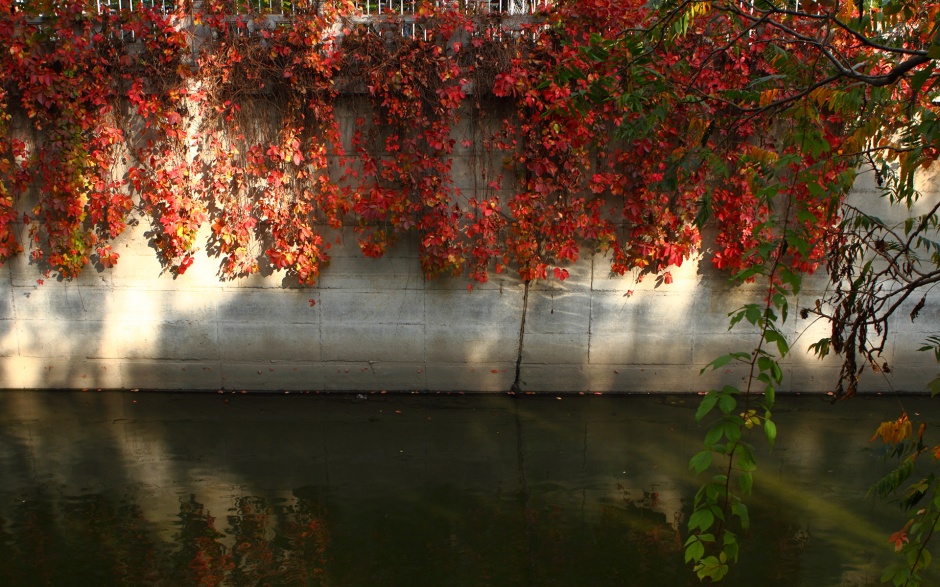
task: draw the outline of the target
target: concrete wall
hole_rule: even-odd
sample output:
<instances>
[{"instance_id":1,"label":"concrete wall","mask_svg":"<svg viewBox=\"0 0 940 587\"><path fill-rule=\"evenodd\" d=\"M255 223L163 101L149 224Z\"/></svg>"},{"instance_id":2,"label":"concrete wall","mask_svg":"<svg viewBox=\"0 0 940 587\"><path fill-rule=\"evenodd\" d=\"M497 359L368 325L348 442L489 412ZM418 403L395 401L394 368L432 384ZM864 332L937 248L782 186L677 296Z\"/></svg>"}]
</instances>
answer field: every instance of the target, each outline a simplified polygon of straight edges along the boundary
<instances>
[{"instance_id":1,"label":"concrete wall","mask_svg":"<svg viewBox=\"0 0 940 587\"><path fill-rule=\"evenodd\" d=\"M70 283L47 279L22 256L0 267L0 388L120 388L277 390L459 390L496 392L509 390L515 377L524 286L515 276L498 275L468 291L466 279L424 280L413 243L402 242L380 261L362 257L351 228L342 232L316 288L296 288L275 274L221 283L216 275L219 260L202 257L179 279L164 274L144 234L149 228L144 221L119 238L114 249L122 256L116 268L99 272L91 268ZM726 274L715 271L707 260L694 259L671 271L676 281L669 285L610 275L608 259L599 255L576 262L567 281L535 284L530 291L521 366L523 391L644 392L697 392L721 382L740 383L743 374L730 368L700 376L698 371L715 357L736 350L750 351L756 338L744 328L728 332L728 313L762 294L757 286L728 286ZM927 336L937 331L940 297L934 295L913 324L902 307L889 347L892 374L870 374L861 384L868 391L920 391L940 371L931 354L914 352ZM799 319L798 304L812 305L827 285L823 277L810 279L793 310L786 328L795 349L786 363L786 390L822 393L835 388L838 362L820 362L804 352L808 344L828 334L824 324ZM454 174L459 188L468 189L473 182L465 176L467 154L458 153ZM876 206L871 188L862 177L854 199Z\"/></svg>"},{"instance_id":2,"label":"concrete wall","mask_svg":"<svg viewBox=\"0 0 940 587\"><path fill-rule=\"evenodd\" d=\"M219 283L208 258L177 279L161 276L157 260L137 233L124 239L121 262L112 271L88 272L75 281L36 283L36 271L21 257L1 268L0 301L0 386L7 388L116 388L306 390L441 390L508 391L514 376L524 288L517 278L498 276L468 292L465 280L425 281L413 253L416 247L400 246L381 261L361 258L349 233L316 289L282 287L280 278L251 278L232 283ZM705 390L719 378L733 383L741 377L729 369L699 377L700 368L725 351L750 349L755 339L746 330L727 332L727 313L760 293L748 287L733 288L705 262L689 262L674 271L675 283L656 287L651 279L638 284L628 277L610 277L607 260L599 256L575 264L567 281L538 284L530 293L522 356L523 391L652 391L691 392ZM894 336L894 372L885 379L869 377L864 386L871 390L920 390L938 371L931 354L912 351L935 327L940 306L935 297L922 314L926 319L911 324L900 320ZM797 391L830 391L839 367L832 361L821 363L802 352L806 344L825 334L824 330L794 316L787 328L798 349L787 362L787 388ZM809 304L820 292L809 287L800 299Z\"/></svg>"}]
</instances>

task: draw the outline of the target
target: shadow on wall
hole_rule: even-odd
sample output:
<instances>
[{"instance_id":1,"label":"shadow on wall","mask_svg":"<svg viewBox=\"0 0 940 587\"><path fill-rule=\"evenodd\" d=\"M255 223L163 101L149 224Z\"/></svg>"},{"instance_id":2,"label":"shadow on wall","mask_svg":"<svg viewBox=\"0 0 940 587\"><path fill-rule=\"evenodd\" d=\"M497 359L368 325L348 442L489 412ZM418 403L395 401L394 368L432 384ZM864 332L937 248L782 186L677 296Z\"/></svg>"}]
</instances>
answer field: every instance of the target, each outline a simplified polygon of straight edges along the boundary
<instances>
[{"instance_id":1,"label":"shadow on wall","mask_svg":"<svg viewBox=\"0 0 940 587\"><path fill-rule=\"evenodd\" d=\"M508 391L514 382L525 287L516 276L497 275L468 291L466 278L424 279L413 242L402 242L380 260L362 257L352 228L344 229L316 288L290 287L279 274L220 283L215 273L217 260L201 255L187 273L175 279L165 276L147 241L145 226L130 227L114 246L122 257L115 268L101 272L89 268L74 281L37 280L37 270L21 255L4 265L0 304L0 372L2 388L416 391ZM728 313L748 302L760 302L764 292L759 284L734 285L705 259L694 259L672 270L673 284L610 275L608 259L596 254L569 267L570 278L537 283L530 288L521 356L520 388L526 392L701 392L713 386L744 383L745 370L732 364L700 376L700 370L721 354L754 349L758 333L741 325L728 332ZM782 390L825 392L834 388L839 365L834 357L821 363L804 351L809 344L828 334L824 324L799 319L798 308L821 297L827 280L821 275L807 279L785 327L794 351L784 363L787 377ZM918 323L900 327L891 376L873 375L862 381L868 390L922 390L938 369L931 355L905 347L927 336L940 313L938 301L929 300Z\"/></svg>"},{"instance_id":2,"label":"shadow on wall","mask_svg":"<svg viewBox=\"0 0 940 587\"><path fill-rule=\"evenodd\" d=\"M4 296L9 301L12 317L3 324L8 327L3 337L4 353L2 365L7 388L69 388L122 387L119 363L109 362L103 341L112 322L102 301L101 292L108 290L109 274L87 271L80 277L70 282L38 279L42 275L21 255L5 263Z\"/></svg>"},{"instance_id":3,"label":"shadow on wall","mask_svg":"<svg viewBox=\"0 0 940 587\"><path fill-rule=\"evenodd\" d=\"M671 270L672 284L611 275L609 260L602 254L586 257L567 268L570 278L531 284L526 306L523 283L514 275L490 275L490 281L467 290L467 278L425 279L421 273L416 239L404 239L379 260L362 257L353 228L345 228L330 251L332 259L314 288L292 287L279 274L220 282L216 274L219 260L200 252L190 270L176 279L164 274L148 240L146 226L131 226L113 245L121 259L113 269L100 272L90 267L75 281L36 283L41 274L21 255L0 268L0 388L271 390L384 390L509 392L520 362L519 389L526 392L702 392L713 386L743 383L744 369L733 365L700 376L700 370L712 360L731 351L751 352L758 340L756 331L739 326L728 332L728 313L748 302L759 302L765 293L759 285L729 285L727 275L714 269L708 259L694 258ZM817 362L803 351L810 342L826 334L823 325L802 322L794 306L786 330L795 349L786 362L785 390L817 392L832 390L838 370L836 361ZM495 177L502 169L502 161L483 161L463 126L455 129L456 142L453 173L457 199L478 193L480 176ZM928 355L902 348L891 379L867 378L869 390L900 389L920 392L935 368ZM932 299L922 313L926 319L899 332L922 339L940 314L940 302ZM825 276L808 280L797 303L812 304L826 287ZM351 141L356 107L340 115L345 140ZM209 227L196 241L205 243Z\"/></svg>"},{"instance_id":4,"label":"shadow on wall","mask_svg":"<svg viewBox=\"0 0 940 587\"><path fill-rule=\"evenodd\" d=\"M11 382L15 376L12 372L14 366L13 361L19 354L16 332L16 324L13 299L14 295L9 265L0 266L0 282L3 286L0 290L0 382Z\"/></svg>"},{"instance_id":5,"label":"shadow on wall","mask_svg":"<svg viewBox=\"0 0 940 587\"><path fill-rule=\"evenodd\" d=\"M403 242L381 260L362 258L351 229L347 229L316 289L285 287L280 277L255 276L220 285L210 273L212 261L200 259L187 274L175 280L155 279L142 288L139 274L125 282L115 267L115 296L150 296L152 302L127 306L159 308L134 330L155 334L138 348L123 364L124 387L185 389L266 390L327 390L508 391L514 381L525 287L516 276L499 276L468 291L463 277L428 281L421 274L414 243ZM701 297L716 305L718 331L726 329L727 296L711 299L702 293L694 263L687 264L672 285L657 287L650 281L636 285L631 277L610 278L604 259L587 259L570 268L571 278L531 287L522 350L521 386L523 391L696 391L702 383L694 376L712 357L696 360L698 328L702 332ZM141 258L135 264L154 262Z\"/></svg>"},{"instance_id":6,"label":"shadow on wall","mask_svg":"<svg viewBox=\"0 0 940 587\"><path fill-rule=\"evenodd\" d=\"M161 269L139 226L120 239L122 259L114 269L98 273L91 268L75 281L36 283L34 269L18 256L3 269L7 276L4 295L6 318L0 319L3 379L5 388L139 389L417 391L508 391L514 380L524 288L516 277L499 275L468 292L464 278L425 281L411 243L402 243L381 260L361 256L352 229L346 230L316 288L288 287L280 276L254 276L233 282L218 282L213 259L200 257L186 274L175 279L160 275ZM742 384L745 371L732 365L700 376L701 368L725 352L751 350L758 338L754 329L728 329L728 312L763 295L759 285L733 286L705 260L694 260L672 270L673 284L610 275L608 261L598 255L572 265L569 280L538 283L530 287L520 373L523 392L698 392L715 385ZM788 333L796 348L786 365L790 390L829 391L838 371L835 361L820 364L802 351L823 333L818 323L809 329L793 309ZM813 280L800 296L810 300L822 288Z\"/></svg>"}]
</instances>

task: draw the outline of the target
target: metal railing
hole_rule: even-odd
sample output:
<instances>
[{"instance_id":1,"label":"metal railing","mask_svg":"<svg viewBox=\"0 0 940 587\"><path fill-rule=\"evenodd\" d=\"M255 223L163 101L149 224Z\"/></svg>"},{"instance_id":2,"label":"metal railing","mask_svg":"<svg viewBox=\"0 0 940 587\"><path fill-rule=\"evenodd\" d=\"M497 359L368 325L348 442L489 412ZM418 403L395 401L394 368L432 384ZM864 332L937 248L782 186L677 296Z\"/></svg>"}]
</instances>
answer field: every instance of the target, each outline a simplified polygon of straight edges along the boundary
<instances>
[{"instance_id":1,"label":"metal railing","mask_svg":"<svg viewBox=\"0 0 940 587\"><path fill-rule=\"evenodd\" d=\"M477 14L488 14L497 13L511 15L520 15L533 14L543 5L552 3L548 0L436 0L435 5L440 6L451 7L462 12ZM320 2L316 0L308 2L301 2L289 0L235 0L231 3L233 16L247 13L284 16L289 17L300 8L315 9ZM405 15L414 14L419 0L356 0L355 4L364 16ZM96 0L95 5L99 11L135 10L143 6L165 13L174 10L177 4L177 0ZM13 0L13 10L27 10L36 3L29 0ZM197 0L193 4L202 4Z\"/></svg>"},{"instance_id":2,"label":"metal railing","mask_svg":"<svg viewBox=\"0 0 940 587\"><path fill-rule=\"evenodd\" d=\"M137 10L144 5L148 8L155 9L164 14L173 9L175 5L175 0L95 0L95 5L99 13L108 11ZM13 0L11 7L12 11L17 12L26 12L32 14L38 13L36 17L41 17L42 13L36 8L36 3L29 0Z\"/></svg>"},{"instance_id":3,"label":"metal railing","mask_svg":"<svg viewBox=\"0 0 940 587\"><path fill-rule=\"evenodd\" d=\"M451 6L463 12L474 14L485 14L498 13L512 15L534 14L541 5L546 4L545 0L541 2L534 0L439 0L435 3L439 6ZM416 5L415 0L357 0L356 4L364 16L403 15L414 14Z\"/></svg>"},{"instance_id":4,"label":"metal railing","mask_svg":"<svg viewBox=\"0 0 940 587\"><path fill-rule=\"evenodd\" d=\"M396 30L405 37L427 36L427 31L417 22L416 11L421 2L433 1L437 7L455 10L465 14L483 17L490 16L509 17L500 25L487 25L499 29L497 36L518 33L519 24L545 6L552 4L554 0L355 0L357 11L349 16L348 22L357 26L370 26L380 33ZM231 23L237 23L237 34L251 36L260 33L262 29L288 25L297 14L318 10L323 0L233 0L229 3L231 14L225 19ZM181 0L95 0L94 5L99 13L141 10L147 8L165 14L175 12ZM43 14L36 14L36 7L44 4L33 0L13 0L12 10L32 13L32 23L41 26L43 19ZM191 5L196 11L204 4L203 0L192 0ZM128 39L135 39L132 33Z\"/></svg>"},{"instance_id":5,"label":"metal railing","mask_svg":"<svg viewBox=\"0 0 940 587\"><path fill-rule=\"evenodd\" d=\"M100 12L104 10L133 10L138 9L142 6L158 10L164 13L172 9L175 3L171 0L170 2L163 0L96 0L98 10Z\"/></svg>"}]
</instances>

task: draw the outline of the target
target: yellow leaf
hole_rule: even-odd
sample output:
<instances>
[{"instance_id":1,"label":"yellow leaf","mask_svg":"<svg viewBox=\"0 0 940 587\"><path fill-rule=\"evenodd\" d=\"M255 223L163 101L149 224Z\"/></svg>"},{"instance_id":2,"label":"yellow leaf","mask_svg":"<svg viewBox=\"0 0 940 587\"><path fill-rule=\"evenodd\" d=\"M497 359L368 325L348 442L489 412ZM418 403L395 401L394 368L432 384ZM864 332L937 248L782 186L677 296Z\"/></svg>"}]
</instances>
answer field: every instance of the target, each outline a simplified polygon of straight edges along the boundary
<instances>
[{"instance_id":1,"label":"yellow leaf","mask_svg":"<svg viewBox=\"0 0 940 587\"><path fill-rule=\"evenodd\" d=\"M768 89L770 90L765 90L761 93L759 101L759 107L765 107L771 104L776 101L780 93L780 89Z\"/></svg>"},{"instance_id":2,"label":"yellow leaf","mask_svg":"<svg viewBox=\"0 0 940 587\"><path fill-rule=\"evenodd\" d=\"M895 421L883 422L878 428L870 440L871 443L873 441L880 436L884 444L896 444L905 440L911 436L912 430L912 424L908 418L907 414L902 412L901 416Z\"/></svg>"}]
</instances>

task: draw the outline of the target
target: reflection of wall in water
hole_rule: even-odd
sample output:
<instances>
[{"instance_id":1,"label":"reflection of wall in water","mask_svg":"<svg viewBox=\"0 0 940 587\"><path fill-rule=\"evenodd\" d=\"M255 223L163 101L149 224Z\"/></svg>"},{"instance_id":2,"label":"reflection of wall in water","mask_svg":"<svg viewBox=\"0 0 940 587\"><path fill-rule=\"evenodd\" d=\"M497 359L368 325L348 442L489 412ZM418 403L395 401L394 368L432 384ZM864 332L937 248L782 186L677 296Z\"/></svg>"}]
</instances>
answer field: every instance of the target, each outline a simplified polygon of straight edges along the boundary
<instances>
[{"instance_id":1,"label":"reflection of wall in water","mask_svg":"<svg viewBox=\"0 0 940 587\"><path fill-rule=\"evenodd\" d=\"M637 536L653 541L664 557L676 555L680 560L665 566L681 571L681 554L673 550L675 521L680 522L696 483L687 470L687 460L702 441L694 422L695 397L569 397L512 399L506 396L270 396L10 392L0 395L0 475L5 479L0 509L6 529L24 507L8 496L33 502L57 515L104 500L96 511L110 512L129 502L156 544L170 544L177 539L181 508L192 507L215 519L214 528L223 534L211 540L231 556L238 544L229 518L242 499L251 499L264 512L269 507L316 509L325 522L333 548L326 557L344 573L387 565L396 555L411 563L434 553L444 561L436 573L467 563L454 558L458 551L516 566L524 553L537 553L561 567L539 567L565 577L580 555L608 566L613 555L587 552L603 539L627 551L638 548ZM859 425L897 409L895 401L866 399L834 407L813 398L784 398L776 415L783 433L773 456L760 456L756 496L751 501L758 550L827 573L869 568L873 552L880 552L886 543L887 527L872 515L866 486L878 475L879 455L861 449L867 446L869 430ZM908 407L922 414L936 413L926 401ZM419 532L428 532L429 540L408 540ZM809 536L808 548L797 548L800 536Z\"/></svg>"},{"instance_id":2,"label":"reflection of wall in water","mask_svg":"<svg viewBox=\"0 0 940 587\"><path fill-rule=\"evenodd\" d=\"M594 411L558 421L543 421L544 402L523 403L518 424L513 402L504 396L486 398L374 396L362 401L353 397L266 397L233 395L164 396L148 394L10 392L0 395L2 406L4 490L24 490L38 483L65 494L130 487L157 519L167 519L179 510L179 501L195 492L211 511L225 510L233 497L244 493L287 498L296 487L310 487L354 501L370 501L379 493L420 496L423 492L452 489L516 499L525 487L533 499L578 506L586 516L597 516L602 506L620 503L625 493L638 501L646 490L659 493L659 508L668 519L676 517L684 488L673 481L675 472L685 471L684 453L671 456L635 440L639 432L655 433L648 422L624 428L618 416ZM603 398L585 398L580 401L599 405Z\"/></svg>"},{"instance_id":3,"label":"reflection of wall in water","mask_svg":"<svg viewBox=\"0 0 940 587\"><path fill-rule=\"evenodd\" d=\"M162 574L189 585L192 577L179 575L198 545L213 568L236 574L240 552L271 553L286 559L298 554L285 547L284 525L297 530L298 512L316 513L317 529L332 547L323 554L341 585L362 584L369 571L406 575L407 565L423 560L423 572L443 578L456 567L487 568L498 576L519 572L525 580L530 556L541 559L539 574L570 576L604 550L592 549L582 539L588 530L620 535L620 563L630 557L633 526L644 532L657 526L664 555L675 556L678 551L664 513L624 503L617 485L622 456L606 448L596 453L585 445L594 416L544 423L538 409L517 419L513 402L505 397L464 400L454 397L426 406L427 398L309 398L12 392L2 395L0 471L5 481L0 508L7 532L4 544L22 547L23 535L38 532L61 534L60 548L70 552L83 546L78 534L94 543L94 528L108 527L125 536L116 548L86 558L103 569L131 554L153 566L127 572ZM88 577L68 562L45 561L50 580ZM7 584L27 584L37 559L25 557L29 564L6 567ZM268 517L252 541L237 533L251 513ZM309 549L321 543L300 532L296 549ZM42 529L33 524L37 510L46 513ZM390 567L396 558L408 564L397 572ZM553 541L532 540L527 528ZM606 571L599 564L584 580ZM467 551L480 560L459 560ZM369 550L365 562L353 553ZM519 460L520 430L525 455Z\"/></svg>"}]
</instances>

